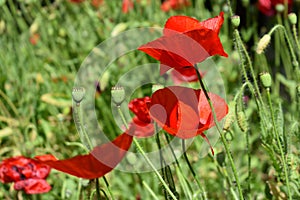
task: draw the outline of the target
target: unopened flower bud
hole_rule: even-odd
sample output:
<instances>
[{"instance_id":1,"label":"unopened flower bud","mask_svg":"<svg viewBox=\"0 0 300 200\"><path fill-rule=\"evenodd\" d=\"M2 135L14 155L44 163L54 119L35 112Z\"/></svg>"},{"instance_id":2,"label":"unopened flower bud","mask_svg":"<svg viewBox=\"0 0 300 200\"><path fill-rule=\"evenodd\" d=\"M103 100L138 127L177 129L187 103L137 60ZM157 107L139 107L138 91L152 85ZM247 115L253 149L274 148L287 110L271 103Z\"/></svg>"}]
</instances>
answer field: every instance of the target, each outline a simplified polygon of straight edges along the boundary
<instances>
[{"instance_id":1,"label":"unopened flower bud","mask_svg":"<svg viewBox=\"0 0 300 200\"><path fill-rule=\"evenodd\" d=\"M270 42L271 38L272 37L268 34L265 34L259 41L257 45L257 46L256 50L257 54L261 54L266 48Z\"/></svg>"},{"instance_id":2,"label":"unopened flower bud","mask_svg":"<svg viewBox=\"0 0 300 200\"><path fill-rule=\"evenodd\" d=\"M263 87L268 88L270 88L272 83L272 79L270 74L267 72L263 73L260 74L260 79L263 86Z\"/></svg>"},{"instance_id":3,"label":"unopened flower bud","mask_svg":"<svg viewBox=\"0 0 300 200\"><path fill-rule=\"evenodd\" d=\"M72 93L72 97L74 101L75 101L78 106L83 99L85 94L85 92L86 92L84 87L74 87Z\"/></svg>"},{"instance_id":4,"label":"unopened flower bud","mask_svg":"<svg viewBox=\"0 0 300 200\"><path fill-rule=\"evenodd\" d=\"M292 25L296 25L297 23L297 15L294 13L290 13L288 16L288 18L290 22Z\"/></svg>"},{"instance_id":5,"label":"unopened flower bud","mask_svg":"<svg viewBox=\"0 0 300 200\"><path fill-rule=\"evenodd\" d=\"M152 93L156 92L158 90L163 88L163 86L159 84L156 84L152 85Z\"/></svg>"},{"instance_id":6,"label":"unopened flower bud","mask_svg":"<svg viewBox=\"0 0 300 200\"><path fill-rule=\"evenodd\" d=\"M285 7L283 4L277 4L275 7L275 8L277 12L282 13L284 11Z\"/></svg>"},{"instance_id":7,"label":"unopened flower bud","mask_svg":"<svg viewBox=\"0 0 300 200\"><path fill-rule=\"evenodd\" d=\"M125 91L123 87L112 87L111 92L112 97L112 101L118 106L120 106L125 99Z\"/></svg>"},{"instance_id":8,"label":"unopened flower bud","mask_svg":"<svg viewBox=\"0 0 300 200\"><path fill-rule=\"evenodd\" d=\"M240 25L240 17L237 15L235 15L231 17L231 21L232 25L236 28Z\"/></svg>"}]
</instances>

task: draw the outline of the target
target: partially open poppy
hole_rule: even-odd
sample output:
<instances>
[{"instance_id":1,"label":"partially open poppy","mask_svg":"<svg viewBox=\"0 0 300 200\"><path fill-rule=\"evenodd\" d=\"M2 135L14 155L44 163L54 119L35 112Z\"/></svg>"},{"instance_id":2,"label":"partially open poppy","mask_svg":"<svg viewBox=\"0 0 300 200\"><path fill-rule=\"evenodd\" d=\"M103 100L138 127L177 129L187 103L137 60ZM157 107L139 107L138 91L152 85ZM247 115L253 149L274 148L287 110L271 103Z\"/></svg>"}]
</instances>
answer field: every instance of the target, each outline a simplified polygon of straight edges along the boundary
<instances>
[{"instance_id":1,"label":"partially open poppy","mask_svg":"<svg viewBox=\"0 0 300 200\"><path fill-rule=\"evenodd\" d=\"M40 163L33 159L22 156L17 157L9 158L2 161L0 165L0 181L4 183L14 182L14 190L24 190L28 194L34 194L45 193L51 190L51 186L45 180L50 172L51 169L50 166ZM40 156L41 159L47 158L48 159L56 159L50 155L46 155L44 156Z\"/></svg>"},{"instance_id":2,"label":"partially open poppy","mask_svg":"<svg viewBox=\"0 0 300 200\"><path fill-rule=\"evenodd\" d=\"M171 86L156 91L152 96L152 100L149 108L151 117L166 131L170 134L183 139L187 139L200 135L205 138L204 131L215 125L213 117L212 111L203 91L199 89L195 90L195 89L185 87L177 86ZM221 120L228 112L228 107L226 103L222 98L215 94L209 93L209 96L211 100L216 114L217 120Z\"/></svg>"},{"instance_id":3,"label":"partially open poppy","mask_svg":"<svg viewBox=\"0 0 300 200\"><path fill-rule=\"evenodd\" d=\"M163 36L139 47L138 50L142 51L161 62L161 66L160 73L163 74L171 68L175 68L176 69L188 66L193 66L198 63L213 55L219 55L227 57L228 56L224 50L222 45L218 36L221 27L224 20L223 13L222 11L219 16L200 22L193 18L185 16L174 16L168 19L164 27Z\"/></svg>"},{"instance_id":4,"label":"partially open poppy","mask_svg":"<svg viewBox=\"0 0 300 200\"><path fill-rule=\"evenodd\" d=\"M117 166L117 165L123 158L130 147L132 142L133 136L132 138L133 133L125 132L119 136L111 142L106 143L95 147L89 154L85 155L80 155L64 160L59 160L55 161L51 160L42 160L37 157L40 162L48 165L55 169L71 175L87 179L93 179L98 178L103 176ZM130 132L135 130L132 127L129 131Z\"/></svg>"},{"instance_id":5,"label":"partially open poppy","mask_svg":"<svg viewBox=\"0 0 300 200\"><path fill-rule=\"evenodd\" d=\"M154 133L154 126L149 112L148 107L151 102L151 98L149 97L146 97L142 98L137 98L130 101L128 105L129 108L135 115L131 123L130 122L130 126L134 126L135 131L134 132L135 136L140 138L152 136Z\"/></svg>"}]
</instances>

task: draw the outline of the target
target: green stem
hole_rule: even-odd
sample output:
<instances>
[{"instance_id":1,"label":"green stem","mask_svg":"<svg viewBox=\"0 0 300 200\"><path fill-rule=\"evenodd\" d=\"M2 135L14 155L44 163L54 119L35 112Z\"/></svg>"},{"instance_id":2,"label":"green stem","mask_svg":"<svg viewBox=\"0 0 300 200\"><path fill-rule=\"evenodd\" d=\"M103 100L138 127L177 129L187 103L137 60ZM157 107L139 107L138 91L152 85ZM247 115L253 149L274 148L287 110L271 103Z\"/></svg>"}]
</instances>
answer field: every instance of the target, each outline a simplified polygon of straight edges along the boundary
<instances>
[{"instance_id":1,"label":"green stem","mask_svg":"<svg viewBox=\"0 0 300 200\"><path fill-rule=\"evenodd\" d=\"M99 188L100 188L99 180L100 179L96 178L96 194L97 200L101 200L101 197Z\"/></svg>"},{"instance_id":2,"label":"green stem","mask_svg":"<svg viewBox=\"0 0 300 200\"><path fill-rule=\"evenodd\" d=\"M202 194L205 194L205 191L201 185L197 176L197 175L194 170L190 162L186 153L185 141L186 140L182 139L182 148L184 157L187 164L194 178L195 179L198 186L200 190L201 192L202 190Z\"/></svg>"},{"instance_id":3,"label":"green stem","mask_svg":"<svg viewBox=\"0 0 300 200\"><path fill-rule=\"evenodd\" d=\"M299 40L297 36L297 31L295 23L292 28L293 32L293 36L296 43L298 50L299 55L300 53L300 47Z\"/></svg>"},{"instance_id":4,"label":"green stem","mask_svg":"<svg viewBox=\"0 0 300 200\"><path fill-rule=\"evenodd\" d=\"M200 84L205 95L212 111L213 116L216 127L221 137L222 142L224 146L230 163L231 168L233 172L238 189L239 195L242 200L244 199L243 195L242 190L239 179L236 169L233 159L231 151L224 134L223 135L222 129L217 119L216 113L214 109L214 107L209 96L207 92L207 88L206 88L199 72L197 69L196 65L195 68Z\"/></svg>"},{"instance_id":5,"label":"green stem","mask_svg":"<svg viewBox=\"0 0 300 200\"><path fill-rule=\"evenodd\" d=\"M270 93L270 89L268 87L267 89L267 94L268 102L271 114L273 128L274 128L275 135L277 142L277 144L279 148L281 156L281 160L282 160L285 177L286 185L288 193L288 198L291 200L292 200L292 197L290 188L288 172L287 165L284 153L282 148L282 144L281 143L280 138L277 127L275 120L275 114L273 109L272 104Z\"/></svg>"},{"instance_id":6,"label":"green stem","mask_svg":"<svg viewBox=\"0 0 300 200\"><path fill-rule=\"evenodd\" d=\"M103 179L107 188L108 192L110 195L112 199L113 200L115 199L110 189L109 183L108 182L105 176L103 176Z\"/></svg>"},{"instance_id":7,"label":"green stem","mask_svg":"<svg viewBox=\"0 0 300 200\"><path fill-rule=\"evenodd\" d=\"M172 198L172 199L177 200L176 196L173 193L170 189L166 182L165 182L163 178L153 164L150 160L146 155L146 154L142 148L139 143L136 139L137 138L133 138L133 141L136 146L138 150L142 155L146 161L148 163L155 173L160 181L163 185L166 190ZM126 128L128 129L129 127L125 118L122 111L121 110L120 106L117 106L118 110L118 112Z\"/></svg>"}]
</instances>

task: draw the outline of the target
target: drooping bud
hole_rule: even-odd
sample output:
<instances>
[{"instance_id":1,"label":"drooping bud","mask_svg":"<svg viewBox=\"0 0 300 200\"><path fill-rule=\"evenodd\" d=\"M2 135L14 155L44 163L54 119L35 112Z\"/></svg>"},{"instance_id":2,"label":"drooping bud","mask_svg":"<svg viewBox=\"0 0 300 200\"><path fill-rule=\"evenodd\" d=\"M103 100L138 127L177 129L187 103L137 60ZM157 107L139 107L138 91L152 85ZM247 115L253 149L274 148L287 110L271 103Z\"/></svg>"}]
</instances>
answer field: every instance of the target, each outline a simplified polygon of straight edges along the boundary
<instances>
[{"instance_id":1,"label":"drooping bud","mask_svg":"<svg viewBox=\"0 0 300 200\"><path fill-rule=\"evenodd\" d=\"M257 46L256 50L257 54L261 54L266 48L270 42L271 38L272 37L268 34L265 34L259 41L257 45Z\"/></svg>"},{"instance_id":2,"label":"drooping bud","mask_svg":"<svg viewBox=\"0 0 300 200\"><path fill-rule=\"evenodd\" d=\"M235 15L231 17L231 22L235 29L236 28L240 25L240 17L237 15Z\"/></svg>"},{"instance_id":3,"label":"drooping bud","mask_svg":"<svg viewBox=\"0 0 300 200\"><path fill-rule=\"evenodd\" d=\"M267 72L263 73L260 74L260 79L263 86L263 87L268 88L270 88L272 83L272 79L270 74Z\"/></svg>"},{"instance_id":4,"label":"drooping bud","mask_svg":"<svg viewBox=\"0 0 300 200\"><path fill-rule=\"evenodd\" d=\"M288 18L290 22L292 25L296 25L297 23L297 15L294 13L290 13L288 16Z\"/></svg>"},{"instance_id":5,"label":"drooping bud","mask_svg":"<svg viewBox=\"0 0 300 200\"><path fill-rule=\"evenodd\" d=\"M119 87L112 87L111 92L112 97L112 101L117 105L115 106L120 106L125 99L125 91L123 87L117 86Z\"/></svg>"}]
</instances>

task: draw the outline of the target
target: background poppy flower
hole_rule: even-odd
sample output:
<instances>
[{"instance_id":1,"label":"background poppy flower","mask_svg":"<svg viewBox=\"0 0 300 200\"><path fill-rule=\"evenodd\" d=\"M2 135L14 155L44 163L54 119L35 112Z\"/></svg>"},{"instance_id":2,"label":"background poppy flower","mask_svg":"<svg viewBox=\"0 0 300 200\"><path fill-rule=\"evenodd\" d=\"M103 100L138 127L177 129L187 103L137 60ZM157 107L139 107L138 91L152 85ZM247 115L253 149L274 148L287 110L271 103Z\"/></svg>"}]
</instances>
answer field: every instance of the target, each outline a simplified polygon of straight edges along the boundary
<instances>
[{"instance_id":1,"label":"background poppy flower","mask_svg":"<svg viewBox=\"0 0 300 200\"><path fill-rule=\"evenodd\" d=\"M122 3L122 11L125 15L127 13L134 8L134 5L132 0L123 0Z\"/></svg>"},{"instance_id":2,"label":"background poppy flower","mask_svg":"<svg viewBox=\"0 0 300 200\"><path fill-rule=\"evenodd\" d=\"M42 163L50 166L55 169L71 175L87 179L93 179L98 178L103 176L117 166L117 165L123 158L130 147L132 142L132 134L125 132L112 141L95 147L89 154L85 155L80 155L64 160L55 160L57 161L49 160L42 160L38 157L35 158ZM130 132L135 130L132 127L129 131Z\"/></svg>"},{"instance_id":3,"label":"background poppy flower","mask_svg":"<svg viewBox=\"0 0 300 200\"><path fill-rule=\"evenodd\" d=\"M227 57L228 56L224 50L219 38L218 35L221 26L223 22L223 12L219 16L200 22L192 18L184 16L177 16L169 18L165 26L162 37L143 45L138 48L138 50L142 51L161 62L160 74L164 74L169 68L173 68L177 69L188 66L192 66L197 63L200 62L213 55L219 55Z\"/></svg>"},{"instance_id":4,"label":"background poppy flower","mask_svg":"<svg viewBox=\"0 0 300 200\"><path fill-rule=\"evenodd\" d=\"M2 161L0 165L0 181L4 183L14 182L14 190L24 190L28 194L32 194L45 193L51 190L51 186L43 179L46 179L51 170L50 166L40 163L33 159L22 156L17 157L9 158ZM50 155L46 155L44 156L38 156L42 159L56 159Z\"/></svg>"},{"instance_id":5,"label":"background poppy flower","mask_svg":"<svg viewBox=\"0 0 300 200\"><path fill-rule=\"evenodd\" d=\"M165 12L167 12L171 10L171 9L174 10L182 9L184 7L190 6L191 4L189 0L166 0L162 3L161 7L161 11L162 10Z\"/></svg>"},{"instance_id":6,"label":"background poppy flower","mask_svg":"<svg viewBox=\"0 0 300 200\"><path fill-rule=\"evenodd\" d=\"M134 136L139 137L139 138L152 136L154 133L154 126L149 112L148 107L151 102L151 98L149 97L145 97L143 98L137 98L130 101L128 105L129 108L135 115L131 123L130 122L130 126L134 126L135 131L134 132Z\"/></svg>"},{"instance_id":7,"label":"background poppy flower","mask_svg":"<svg viewBox=\"0 0 300 200\"><path fill-rule=\"evenodd\" d=\"M215 125L211 109L203 91L199 89L197 90L190 88L178 86L171 86L156 91L152 96L152 100L150 106L150 114L153 119L166 131L170 134L179 138L186 139L194 137L198 135L204 137L206 136L202 133L206 130ZM222 98L215 94L209 93L209 97L210 97L214 107L216 114L218 120L221 120L228 112L228 107L226 103Z\"/></svg>"},{"instance_id":8,"label":"background poppy flower","mask_svg":"<svg viewBox=\"0 0 300 200\"><path fill-rule=\"evenodd\" d=\"M267 16L271 16L276 14L276 9L275 9L277 4L283 4L284 6L285 0L259 0L258 3L258 8L263 14ZM292 6L293 1L291 0L287 0L288 5L288 9L290 10Z\"/></svg>"}]
</instances>

